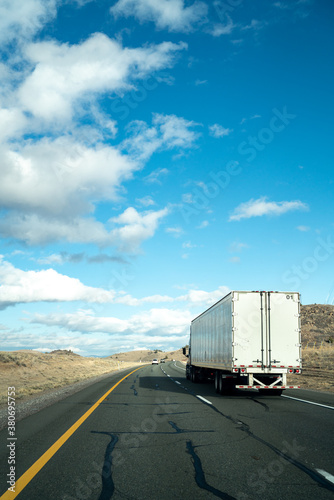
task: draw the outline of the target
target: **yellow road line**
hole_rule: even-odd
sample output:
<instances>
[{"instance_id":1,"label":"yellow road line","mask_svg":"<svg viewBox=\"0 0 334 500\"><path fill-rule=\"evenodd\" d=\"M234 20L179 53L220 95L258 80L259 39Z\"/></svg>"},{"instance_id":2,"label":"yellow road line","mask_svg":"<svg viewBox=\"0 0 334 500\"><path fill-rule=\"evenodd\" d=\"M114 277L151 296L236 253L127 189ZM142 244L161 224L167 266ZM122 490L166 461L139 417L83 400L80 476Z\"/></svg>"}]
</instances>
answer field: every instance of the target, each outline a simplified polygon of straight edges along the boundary
<instances>
[{"instance_id":1,"label":"yellow road line","mask_svg":"<svg viewBox=\"0 0 334 500\"><path fill-rule=\"evenodd\" d=\"M94 411L109 394L124 380L133 373L141 368L140 366L128 374L120 380L110 389L77 421L53 444L30 468L15 482L15 492L8 490L0 497L0 500L13 500L27 485L42 468L60 448L81 425Z\"/></svg>"}]
</instances>

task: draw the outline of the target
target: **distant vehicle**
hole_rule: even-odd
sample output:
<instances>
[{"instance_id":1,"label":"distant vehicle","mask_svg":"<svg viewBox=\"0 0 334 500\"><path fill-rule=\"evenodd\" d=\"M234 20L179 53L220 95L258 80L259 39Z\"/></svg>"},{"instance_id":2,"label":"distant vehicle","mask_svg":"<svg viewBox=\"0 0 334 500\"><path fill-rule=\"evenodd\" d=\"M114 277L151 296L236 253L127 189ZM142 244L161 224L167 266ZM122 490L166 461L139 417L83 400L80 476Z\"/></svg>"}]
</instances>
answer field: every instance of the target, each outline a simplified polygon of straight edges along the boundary
<instances>
[{"instance_id":1,"label":"distant vehicle","mask_svg":"<svg viewBox=\"0 0 334 500\"><path fill-rule=\"evenodd\" d=\"M266 394L279 395L286 389L300 387L287 385L287 373L301 373L301 339L300 316L300 298L297 292L232 291L227 295L193 320L190 327L190 339L186 378L196 382L214 378L216 392L221 394L234 388L243 389L257 389ZM186 347L182 351L186 355Z\"/></svg>"},{"instance_id":2,"label":"distant vehicle","mask_svg":"<svg viewBox=\"0 0 334 500\"><path fill-rule=\"evenodd\" d=\"M166 360L162 359L161 358L160 363L165 363L165 361Z\"/></svg>"},{"instance_id":3,"label":"distant vehicle","mask_svg":"<svg viewBox=\"0 0 334 500\"><path fill-rule=\"evenodd\" d=\"M156 358L152 360L152 366L154 364L158 364L158 360Z\"/></svg>"}]
</instances>

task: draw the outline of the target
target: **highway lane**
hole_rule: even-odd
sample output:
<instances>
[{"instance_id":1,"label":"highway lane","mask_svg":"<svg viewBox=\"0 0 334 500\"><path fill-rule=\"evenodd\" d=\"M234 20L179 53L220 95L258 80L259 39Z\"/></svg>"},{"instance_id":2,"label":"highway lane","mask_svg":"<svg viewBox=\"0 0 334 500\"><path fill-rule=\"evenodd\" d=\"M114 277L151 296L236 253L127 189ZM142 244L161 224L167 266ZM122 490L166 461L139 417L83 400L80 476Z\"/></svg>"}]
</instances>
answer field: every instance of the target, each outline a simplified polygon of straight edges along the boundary
<instances>
[{"instance_id":1,"label":"highway lane","mask_svg":"<svg viewBox=\"0 0 334 500\"><path fill-rule=\"evenodd\" d=\"M261 498L272 499L325 499L334 498L333 436L333 424L334 410L320 406L315 406L288 398L260 396L256 393L240 392L230 396L218 396L211 384L193 384L185 379L183 368L171 362L166 364L144 366L121 382L96 408L31 480L17 497L22 500L51 499L72 500L143 499L207 499L216 498L245 500ZM18 423L17 442L17 477L19 477L126 373L113 375ZM334 395L300 390L287 393L293 397L309 400L334 408ZM2 446L0 451L1 475L1 495L6 489L6 451L3 446L6 437L5 430L0 433Z\"/></svg>"}]
</instances>

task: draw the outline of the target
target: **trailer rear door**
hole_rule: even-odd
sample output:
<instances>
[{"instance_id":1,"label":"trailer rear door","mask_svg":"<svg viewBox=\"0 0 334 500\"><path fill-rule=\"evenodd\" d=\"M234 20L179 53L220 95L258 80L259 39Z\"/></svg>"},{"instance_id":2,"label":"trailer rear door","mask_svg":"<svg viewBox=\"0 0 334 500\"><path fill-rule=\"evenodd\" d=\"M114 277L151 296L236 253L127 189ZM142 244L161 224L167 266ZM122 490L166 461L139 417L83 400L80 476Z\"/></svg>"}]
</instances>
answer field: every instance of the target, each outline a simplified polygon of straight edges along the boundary
<instances>
[{"instance_id":1,"label":"trailer rear door","mask_svg":"<svg viewBox=\"0 0 334 500\"><path fill-rule=\"evenodd\" d=\"M301 351L300 336L300 312L299 293L272 292L267 294L267 312L269 321L268 324L269 333L268 337L269 343L268 347L271 364L272 367L296 367L300 366Z\"/></svg>"},{"instance_id":2,"label":"trailer rear door","mask_svg":"<svg viewBox=\"0 0 334 500\"><path fill-rule=\"evenodd\" d=\"M280 368L299 367L301 359L299 293L273 292L234 292L233 303L233 362L234 366L257 367L267 367Z\"/></svg>"},{"instance_id":3,"label":"trailer rear door","mask_svg":"<svg viewBox=\"0 0 334 500\"><path fill-rule=\"evenodd\" d=\"M234 292L233 303L233 330L234 338L233 342L234 352L234 360L233 364L239 366L253 366L265 364L265 338L266 340L265 327L266 327L264 310L265 304L265 293L255 292Z\"/></svg>"}]
</instances>

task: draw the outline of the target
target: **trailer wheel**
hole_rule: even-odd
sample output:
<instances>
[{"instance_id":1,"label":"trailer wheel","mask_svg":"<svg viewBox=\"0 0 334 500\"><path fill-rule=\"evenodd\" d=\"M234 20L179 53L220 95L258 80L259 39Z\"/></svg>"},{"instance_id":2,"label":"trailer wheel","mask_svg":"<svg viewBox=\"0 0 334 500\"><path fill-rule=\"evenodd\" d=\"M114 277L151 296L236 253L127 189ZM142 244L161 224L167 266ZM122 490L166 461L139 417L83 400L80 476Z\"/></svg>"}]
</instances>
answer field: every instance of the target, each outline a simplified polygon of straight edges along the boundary
<instances>
[{"instance_id":1,"label":"trailer wheel","mask_svg":"<svg viewBox=\"0 0 334 500\"><path fill-rule=\"evenodd\" d=\"M191 375L191 380L193 383L197 383L198 382L198 378L196 372L194 368L192 368Z\"/></svg>"},{"instance_id":2,"label":"trailer wheel","mask_svg":"<svg viewBox=\"0 0 334 500\"><path fill-rule=\"evenodd\" d=\"M216 393L219 393L219 378L221 378L219 373L217 370L215 373L215 389Z\"/></svg>"},{"instance_id":3,"label":"trailer wheel","mask_svg":"<svg viewBox=\"0 0 334 500\"><path fill-rule=\"evenodd\" d=\"M221 375L220 375L218 379L218 393L222 395L224 394L225 386L224 381Z\"/></svg>"}]
</instances>

